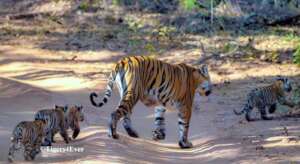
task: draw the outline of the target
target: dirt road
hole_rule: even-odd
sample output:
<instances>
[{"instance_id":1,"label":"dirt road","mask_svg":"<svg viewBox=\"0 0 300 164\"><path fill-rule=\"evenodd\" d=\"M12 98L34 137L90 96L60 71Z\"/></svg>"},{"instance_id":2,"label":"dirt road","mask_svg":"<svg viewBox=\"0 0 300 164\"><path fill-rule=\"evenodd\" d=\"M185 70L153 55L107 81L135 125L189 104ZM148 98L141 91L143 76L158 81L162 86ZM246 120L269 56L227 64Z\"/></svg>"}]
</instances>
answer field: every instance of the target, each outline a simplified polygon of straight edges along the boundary
<instances>
[{"instance_id":1,"label":"dirt road","mask_svg":"<svg viewBox=\"0 0 300 164\"><path fill-rule=\"evenodd\" d=\"M256 74L257 78L242 76L257 71L258 67L236 72L235 65L230 66L230 84L221 83L221 77L212 69L212 78L217 84L212 95L208 98L196 95L189 136L194 145L193 149L180 150L177 144L178 137L177 112L171 110L166 112L166 122L167 136L165 141L157 142L151 140L151 132L154 127L153 109L146 108L143 104L139 103L134 108L132 119L133 125L140 135L138 139L130 138L119 125L120 140L113 140L107 137L107 119L119 101L118 92L114 93L108 104L102 108L91 107L88 96L91 91L102 93L106 83L105 73L109 72L111 65L123 54L114 54L102 52L80 57L74 61L69 59L63 54L54 54L49 51L37 51L30 49L18 49L8 46L1 46L0 67L0 108L1 112L0 121L0 162L6 163L10 135L12 130L17 123L24 120L32 120L34 112L44 108L51 108L56 104L60 105L67 104L83 104L85 111L86 121L81 124L82 130L78 138L68 145L64 144L61 138L57 134L55 147L67 147L84 148L84 152L73 152L57 153L45 151L37 157L36 162L55 163L99 163L99 161L106 163L287 163L300 161L300 144L298 140L300 135L299 122L298 118L280 119L269 121L260 121L249 123L245 122L243 117L233 115L232 109L240 109L245 97L245 93L256 85L261 85L270 81L274 75L280 71L288 75L293 68L284 66L280 69L270 66L263 66L266 70ZM24 161L20 154L15 158L19 162ZM169 61L176 60L173 56L164 58ZM267 82L261 82L263 77Z\"/></svg>"}]
</instances>

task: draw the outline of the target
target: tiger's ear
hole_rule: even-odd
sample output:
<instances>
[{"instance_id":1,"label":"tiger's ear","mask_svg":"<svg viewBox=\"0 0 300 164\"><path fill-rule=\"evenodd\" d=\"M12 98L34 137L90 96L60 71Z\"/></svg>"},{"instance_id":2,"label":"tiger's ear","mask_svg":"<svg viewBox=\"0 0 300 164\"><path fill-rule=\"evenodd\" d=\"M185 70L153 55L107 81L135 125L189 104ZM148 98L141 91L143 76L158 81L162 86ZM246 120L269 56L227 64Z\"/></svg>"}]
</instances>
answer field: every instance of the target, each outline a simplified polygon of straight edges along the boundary
<instances>
[{"instance_id":1,"label":"tiger's ear","mask_svg":"<svg viewBox=\"0 0 300 164\"><path fill-rule=\"evenodd\" d=\"M198 68L199 73L205 77L208 77L208 67L205 63L204 65L201 65L200 68Z\"/></svg>"},{"instance_id":2,"label":"tiger's ear","mask_svg":"<svg viewBox=\"0 0 300 164\"><path fill-rule=\"evenodd\" d=\"M278 75L277 75L275 79L279 81L284 81L284 78L282 76Z\"/></svg>"}]
</instances>

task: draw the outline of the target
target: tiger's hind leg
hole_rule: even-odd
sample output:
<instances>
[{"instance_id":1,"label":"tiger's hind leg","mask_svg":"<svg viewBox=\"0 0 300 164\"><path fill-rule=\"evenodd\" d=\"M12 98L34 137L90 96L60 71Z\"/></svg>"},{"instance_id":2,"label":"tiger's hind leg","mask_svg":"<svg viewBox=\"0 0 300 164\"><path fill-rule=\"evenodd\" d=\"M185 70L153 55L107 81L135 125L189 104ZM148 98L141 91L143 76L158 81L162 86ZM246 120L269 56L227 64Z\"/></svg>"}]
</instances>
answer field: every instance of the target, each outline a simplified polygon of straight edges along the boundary
<instances>
[{"instance_id":1,"label":"tiger's hind leg","mask_svg":"<svg viewBox=\"0 0 300 164\"><path fill-rule=\"evenodd\" d=\"M164 107L160 106L156 107L155 108L155 130L153 130L153 140L161 140L165 139L165 120L164 116L166 109Z\"/></svg>"},{"instance_id":2,"label":"tiger's hind leg","mask_svg":"<svg viewBox=\"0 0 300 164\"><path fill-rule=\"evenodd\" d=\"M139 137L138 134L132 127L130 116L128 113L125 117L124 115L123 124L123 126L126 131L130 137L138 138Z\"/></svg>"},{"instance_id":3,"label":"tiger's hind leg","mask_svg":"<svg viewBox=\"0 0 300 164\"><path fill-rule=\"evenodd\" d=\"M20 149L20 146L17 145L20 144L15 141L13 141L10 146L8 156L8 160L9 162L13 162L14 154L14 152Z\"/></svg>"},{"instance_id":4,"label":"tiger's hind leg","mask_svg":"<svg viewBox=\"0 0 300 164\"><path fill-rule=\"evenodd\" d=\"M108 136L113 138L114 139L118 139L119 136L118 135L116 131L118 121L125 116L132 113L132 109L136 103L138 99L131 95L132 94L128 94L124 96L120 102L118 107L117 107L116 111L112 112L111 115L109 122L109 132Z\"/></svg>"},{"instance_id":5,"label":"tiger's hind leg","mask_svg":"<svg viewBox=\"0 0 300 164\"><path fill-rule=\"evenodd\" d=\"M62 126L59 133L60 133L61 136L64 140L66 144L68 144L70 140L68 135L67 130L68 129L64 128L66 126Z\"/></svg>"},{"instance_id":6,"label":"tiger's hind leg","mask_svg":"<svg viewBox=\"0 0 300 164\"><path fill-rule=\"evenodd\" d=\"M32 156L32 152L36 150L34 149L32 144L28 143L27 142L24 146L24 158L26 161L30 161L34 159Z\"/></svg>"},{"instance_id":7,"label":"tiger's hind leg","mask_svg":"<svg viewBox=\"0 0 300 164\"><path fill-rule=\"evenodd\" d=\"M269 113L274 113L275 112L277 107L276 103L274 104L272 104L269 108Z\"/></svg>"},{"instance_id":8,"label":"tiger's hind leg","mask_svg":"<svg viewBox=\"0 0 300 164\"><path fill-rule=\"evenodd\" d=\"M251 113L253 109L253 107L247 106L245 109L246 112L245 117L248 122L252 121L256 120L255 119L251 117Z\"/></svg>"},{"instance_id":9,"label":"tiger's hind leg","mask_svg":"<svg viewBox=\"0 0 300 164\"><path fill-rule=\"evenodd\" d=\"M39 154L41 151L41 147L43 140L43 136L38 136L36 140L33 145L33 148L31 152L31 158L34 160L37 154Z\"/></svg>"},{"instance_id":10,"label":"tiger's hind leg","mask_svg":"<svg viewBox=\"0 0 300 164\"><path fill-rule=\"evenodd\" d=\"M273 118L274 117L268 116L267 115L267 111L266 113L265 107L260 107L259 109L261 116L262 119L265 120L272 120Z\"/></svg>"}]
</instances>

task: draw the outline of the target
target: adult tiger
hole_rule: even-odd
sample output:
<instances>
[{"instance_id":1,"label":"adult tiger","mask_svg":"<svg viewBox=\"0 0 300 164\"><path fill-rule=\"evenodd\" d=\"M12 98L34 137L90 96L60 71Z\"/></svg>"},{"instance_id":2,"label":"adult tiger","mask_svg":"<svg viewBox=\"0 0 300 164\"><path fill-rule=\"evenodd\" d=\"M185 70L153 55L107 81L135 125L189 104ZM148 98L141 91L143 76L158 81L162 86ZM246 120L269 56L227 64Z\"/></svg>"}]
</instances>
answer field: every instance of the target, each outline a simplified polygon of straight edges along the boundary
<instances>
[{"instance_id":1,"label":"adult tiger","mask_svg":"<svg viewBox=\"0 0 300 164\"><path fill-rule=\"evenodd\" d=\"M92 104L97 107L100 107L105 104L112 93L113 83L116 81L119 91L121 99L117 108L116 111L112 112L109 123L109 136L117 140L118 136L116 131L117 123L120 118L124 117L123 125L128 134L132 137L138 137L138 135L131 125L130 115L135 104L140 100L147 106L155 106L155 123L156 127L153 133L153 139L158 140L165 138L164 115L167 107L172 107L178 110L179 135L180 134L179 144L181 148L189 148L193 146L188 140L188 134L189 126L192 110L192 106L194 95L197 91L201 95L207 96L211 93L212 87L208 71L207 66L203 66L196 68L183 64L170 64L150 57L140 56L133 56L129 57L125 57L116 64L110 75L106 91L102 102L98 103L93 99L98 95L95 93L91 93L90 98Z\"/></svg>"},{"instance_id":2,"label":"adult tiger","mask_svg":"<svg viewBox=\"0 0 300 164\"><path fill-rule=\"evenodd\" d=\"M272 118L273 117L267 116L265 109L267 106L269 109L269 113L274 113L276 109L276 105L278 101L281 105L286 105L290 107L294 107L296 105L292 102L287 100L285 96L284 91L289 92L293 89L292 88L290 81L286 78L278 76L273 84L266 86L258 88L253 89L248 93L246 103L243 108L242 111L238 112L239 111L234 110L235 115L240 115L246 112L246 113L245 117L247 121L255 121L253 120L255 119L251 118L251 113L252 109L256 107L259 111L263 120L271 120Z\"/></svg>"},{"instance_id":3,"label":"adult tiger","mask_svg":"<svg viewBox=\"0 0 300 164\"><path fill-rule=\"evenodd\" d=\"M81 106L76 106L76 105L71 107L65 106L59 106L55 105L55 109L46 109L38 111L35 115L35 120L47 120L48 122L47 137L45 143L42 144L50 147L51 143L55 143L54 139L54 135L58 132L60 132L60 134L64 139L65 143L69 143L70 139L68 135L67 131L70 127L73 131L73 133L72 138L75 139L78 135L80 131L80 129L79 122L84 120L83 107Z\"/></svg>"},{"instance_id":4,"label":"adult tiger","mask_svg":"<svg viewBox=\"0 0 300 164\"><path fill-rule=\"evenodd\" d=\"M14 154L14 152L18 150L23 146L24 148L24 156L25 160L34 160L35 156L41 151L40 148L41 144L44 139L46 131L46 125L47 123L43 120L37 120L33 121L23 121L21 122L14 128L11 139L11 144L9 150L8 156L8 160L9 162L13 162Z\"/></svg>"}]
</instances>

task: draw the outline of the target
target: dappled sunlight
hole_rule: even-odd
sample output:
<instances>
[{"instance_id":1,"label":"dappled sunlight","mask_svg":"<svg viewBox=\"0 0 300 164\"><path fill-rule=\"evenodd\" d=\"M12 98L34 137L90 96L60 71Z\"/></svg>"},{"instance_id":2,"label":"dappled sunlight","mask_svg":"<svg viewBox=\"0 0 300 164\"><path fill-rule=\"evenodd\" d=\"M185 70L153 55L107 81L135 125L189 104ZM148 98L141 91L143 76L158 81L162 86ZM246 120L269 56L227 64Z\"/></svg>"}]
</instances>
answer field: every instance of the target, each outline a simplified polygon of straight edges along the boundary
<instances>
[{"instance_id":1,"label":"dappled sunlight","mask_svg":"<svg viewBox=\"0 0 300 164\"><path fill-rule=\"evenodd\" d=\"M7 160L7 152L12 130L19 121L34 120L33 114L42 109L52 109L57 105L83 105L84 121L79 123L80 132L77 138L66 144L60 134L56 134L54 147L69 148L67 147L84 148L84 152L53 152L44 149L33 162L40 163L85 163L89 164L98 163L218 163L291 163L300 161L299 153L300 143L299 117L282 118L279 110L272 114L275 119L269 121L261 120L257 110L252 114L259 119L250 123L246 121L244 115L238 116L233 114L233 109L240 110L246 101L246 93L254 88L270 84L278 74L291 79L293 87L299 85L300 69L293 62L293 54L299 42L299 32L298 24L292 26L266 25L264 21L256 20L249 27L236 16L226 16L215 13L214 17L210 17L211 12L219 12L206 6L187 11L180 7L164 14L151 10L158 10L165 1L140 1L134 6L118 5L111 1L93 1L89 0L69 1L62 0L48 1L38 0L20 1L0 0L0 67L0 147L0 163ZM211 96L207 97L195 96L187 139L194 145L189 149L181 149L178 144L179 137L178 110L169 107L165 114L165 140L153 141L153 131L156 127L153 108L148 108L139 101L130 112L132 126L137 132L140 138L133 138L128 135L121 119L117 126L118 139L113 139L108 136L108 123L114 110L125 106L119 106L120 98L116 84L110 99L100 108L93 106L90 100L90 93L95 92L99 95L95 99L98 104L103 98L108 81L108 77L118 60L129 55L144 55L153 57L172 64L184 63L198 67L202 63L207 64L213 87ZM24 162L20 152L15 163ZM160 3L150 10L146 9L152 3ZM138 10L140 3L145 3L145 9ZM249 18L257 19L251 10ZM241 9L242 14L246 16L248 11ZM68 135L72 138L72 130L68 129ZM293 107L285 111L294 110L299 107ZM245 3L245 7L256 7ZM3 3L7 4L7 9L3 8ZM287 97L291 98L292 91ZM256 23L262 23L256 27ZM204 62L201 60L208 57Z\"/></svg>"},{"instance_id":2,"label":"dappled sunlight","mask_svg":"<svg viewBox=\"0 0 300 164\"><path fill-rule=\"evenodd\" d=\"M36 81L29 81L29 83L39 87L46 88L49 90L56 91L65 91L77 89L81 89L85 88L89 86L89 83L88 83L83 80L79 78L73 77L61 77L56 78L50 78L42 80Z\"/></svg>"}]
</instances>

